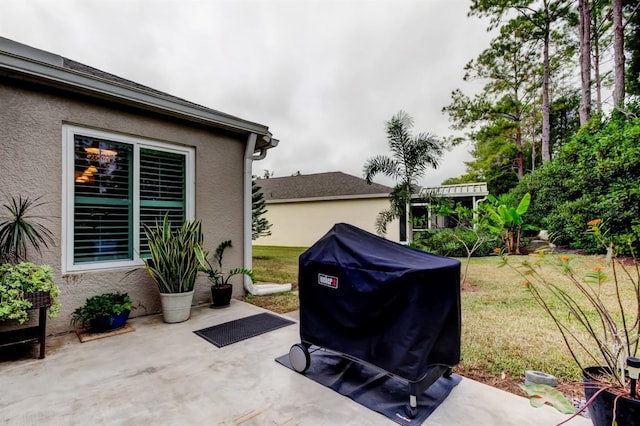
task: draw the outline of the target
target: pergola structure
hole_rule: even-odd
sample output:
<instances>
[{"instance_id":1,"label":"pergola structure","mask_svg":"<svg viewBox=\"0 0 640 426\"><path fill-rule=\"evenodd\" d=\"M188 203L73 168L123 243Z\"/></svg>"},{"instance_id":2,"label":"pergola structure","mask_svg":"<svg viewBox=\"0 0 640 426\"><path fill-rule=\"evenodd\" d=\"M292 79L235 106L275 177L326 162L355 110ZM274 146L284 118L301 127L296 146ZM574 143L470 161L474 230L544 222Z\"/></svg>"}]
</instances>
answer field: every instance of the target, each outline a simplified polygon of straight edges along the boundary
<instances>
[{"instance_id":1,"label":"pergola structure","mask_svg":"<svg viewBox=\"0 0 640 426\"><path fill-rule=\"evenodd\" d=\"M438 216L436 212L432 211L429 199L438 198L448 198L469 208L475 210L480 202L486 199L489 193L486 182L476 182L474 183L435 186L431 187L424 187L416 194L412 195L411 208L412 216L415 218L423 217L427 219L421 224L414 225L413 230L414 233L428 229L437 228L446 228L448 225L448 218L444 216ZM401 225L401 239L406 241L406 229L409 229L408 224L408 214L406 220Z\"/></svg>"}]
</instances>

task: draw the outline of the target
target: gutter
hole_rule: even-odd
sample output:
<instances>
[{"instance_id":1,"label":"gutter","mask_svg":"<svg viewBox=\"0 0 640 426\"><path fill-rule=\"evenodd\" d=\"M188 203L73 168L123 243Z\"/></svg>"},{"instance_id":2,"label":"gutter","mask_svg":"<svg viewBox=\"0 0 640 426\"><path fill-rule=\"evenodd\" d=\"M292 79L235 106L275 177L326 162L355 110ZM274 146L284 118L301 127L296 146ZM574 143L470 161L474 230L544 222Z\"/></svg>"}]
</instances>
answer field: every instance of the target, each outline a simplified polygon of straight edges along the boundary
<instances>
[{"instance_id":1,"label":"gutter","mask_svg":"<svg viewBox=\"0 0 640 426\"><path fill-rule=\"evenodd\" d=\"M267 148L260 148L258 154L255 153L257 137L256 133L250 133L247 140L244 161L244 204L243 209L244 243L243 264L246 269L252 269L252 164L254 160L260 160L265 158L267 153ZM244 275L244 287L247 292L253 295L265 295L289 291L291 290L292 284L254 284L248 276ZM266 136L263 136L264 143L265 141L268 147L276 147L279 141Z\"/></svg>"}]
</instances>

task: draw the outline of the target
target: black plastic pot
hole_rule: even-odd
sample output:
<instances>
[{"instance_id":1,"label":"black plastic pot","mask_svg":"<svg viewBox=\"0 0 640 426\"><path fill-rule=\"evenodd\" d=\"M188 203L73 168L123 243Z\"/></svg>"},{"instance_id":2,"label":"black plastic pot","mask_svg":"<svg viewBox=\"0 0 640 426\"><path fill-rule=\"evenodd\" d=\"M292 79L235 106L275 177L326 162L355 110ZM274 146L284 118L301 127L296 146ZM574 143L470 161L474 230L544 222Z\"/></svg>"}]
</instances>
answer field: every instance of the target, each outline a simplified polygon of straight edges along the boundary
<instances>
[{"instance_id":1,"label":"black plastic pot","mask_svg":"<svg viewBox=\"0 0 640 426\"><path fill-rule=\"evenodd\" d=\"M614 402L615 404L615 418L619 426L640 426L640 400L620 396L605 389L597 395L595 399L588 407L590 417L594 426L611 426L614 418ZM592 396L600 390L595 384L593 377L599 374L607 374L611 371L606 367L588 367L583 369L584 389L586 400L590 400Z\"/></svg>"},{"instance_id":2,"label":"black plastic pot","mask_svg":"<svg viewBox=\"0 0 640 426\"><path fill-rule=\"evenodd\" d=\"M219 286L211 286L212 303L211 308L222 308L230 306L230 302L232 295L233 287L229 284Z\"/></svg>"}]
</instances>

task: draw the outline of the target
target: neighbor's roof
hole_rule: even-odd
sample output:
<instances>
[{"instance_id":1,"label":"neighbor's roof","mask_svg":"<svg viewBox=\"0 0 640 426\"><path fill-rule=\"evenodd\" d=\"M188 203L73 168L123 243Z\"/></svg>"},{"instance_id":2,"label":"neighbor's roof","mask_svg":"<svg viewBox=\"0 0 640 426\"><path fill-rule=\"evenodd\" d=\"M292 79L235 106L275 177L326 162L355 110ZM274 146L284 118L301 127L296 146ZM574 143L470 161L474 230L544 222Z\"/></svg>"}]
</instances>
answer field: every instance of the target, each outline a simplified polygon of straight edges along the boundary
<instances>
[{"instance_id":1,"label":"neighbor's roof","mask_svg":"<svg viewBox=\"0 0 640 426\"><path fill-rule=\"evenodd\" d=\"M445 185L432 187L423 187L420 191L420 196L452 197L481 196L485 196L489 194L486 182L477 182L475 183L449 185Z\"/></svg>"},{"instance_id":2,"label":"neighbor's roof","mask_svg":"<svg viewBox=\"0 0 640 426\"><path fill-rule=\"evenodd\" d=\"M242 134L254 133L260 136L256 143L256 150L272 148L279 142L273 138L267 126L242 119L185 100L134 82L57 55L16 42L0 36L0 77L5 76L16 79L34 82L120 103L204 124Z\"/></svg>"},{"instance_id":3,"label":"neighbor's roof","mask_svg":"<svg viewBox=\"0 0 640 426\"><path fill-rule=\"evenodd\" d=\"M257 183L262 189L266 202L271 203L349 199L387 197L393 188L374 183L368 185L365 180L357 177L340 172L327 172L315 174L263 179L258 179Z\"/></svg>"}]
</instances>

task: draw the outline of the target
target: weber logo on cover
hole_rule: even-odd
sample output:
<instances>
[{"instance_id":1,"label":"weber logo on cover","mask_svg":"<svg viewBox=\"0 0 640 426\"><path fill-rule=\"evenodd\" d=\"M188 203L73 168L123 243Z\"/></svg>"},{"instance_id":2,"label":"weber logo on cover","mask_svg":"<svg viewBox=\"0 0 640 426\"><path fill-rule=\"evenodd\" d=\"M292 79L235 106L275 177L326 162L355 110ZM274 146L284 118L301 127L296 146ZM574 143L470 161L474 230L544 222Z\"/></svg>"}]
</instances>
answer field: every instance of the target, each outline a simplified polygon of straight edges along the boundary
<instances>
[{"instance_id":1,"label":"weber logo on cover","mask_svg":"<svg viewBox=\"0 0 640 426\"><path fill-rule=\"evenodd\" d=\"M336 289L338 288L338 278L336 277L326 275L322 274L318 274L318 284L328 287Z\"/></svg>"}]
</instances>

